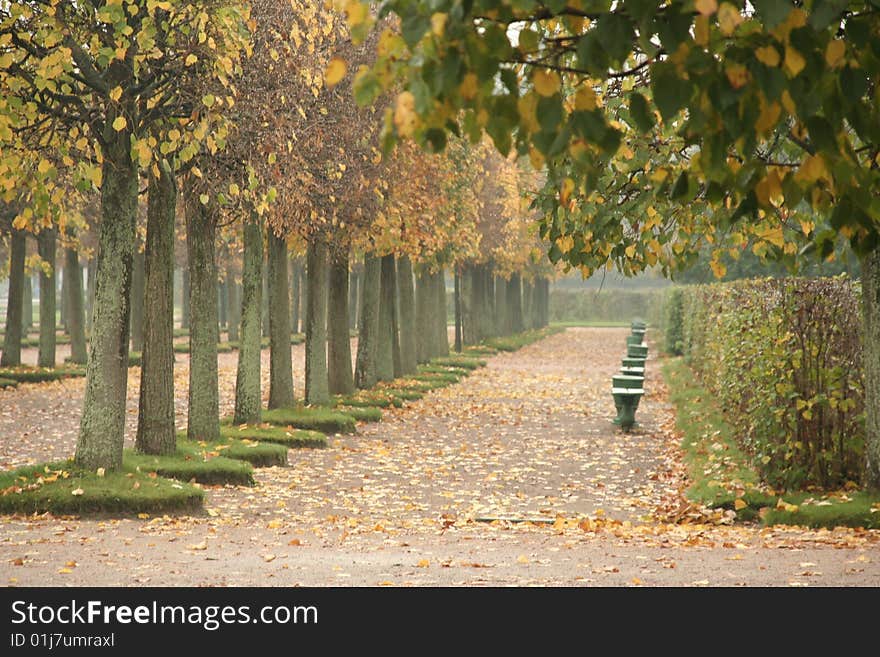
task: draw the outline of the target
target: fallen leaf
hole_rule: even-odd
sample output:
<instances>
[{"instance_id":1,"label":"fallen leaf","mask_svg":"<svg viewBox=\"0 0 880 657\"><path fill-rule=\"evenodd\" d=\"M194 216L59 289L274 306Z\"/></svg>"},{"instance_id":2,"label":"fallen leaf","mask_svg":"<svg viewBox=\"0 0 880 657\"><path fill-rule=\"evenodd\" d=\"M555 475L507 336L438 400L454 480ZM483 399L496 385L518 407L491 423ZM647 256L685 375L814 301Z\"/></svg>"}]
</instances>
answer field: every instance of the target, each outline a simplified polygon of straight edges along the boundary
<instances>
[{"instance_id":1,"label":"fallen leaf","mask_svg":"<svg viewBox=\"0 0 880 657\"><path fill-rule=\"evenodd\" d=\"M188 546L188 549L195 550L206 550L208 546L206 541L202 541L202 542Z\"/></svg>"},{"instance_id":2,"label":"fallen leaf","mask_svg":"<svg viewBox=\"0 0 880 657\"><path fill-rule=\"evenodd\" d=\"M525 555L521 555L517 557L517 562L523 564L528 564L529 562L529 558Z\"/></svg>"},{"instance_id":3,"label":"fallen leaf","mask_svg":"<svg viewBox=\"0 0 880 657\"><path fill-rule=\"evenodd\" d=\"M84 490L81 488L77 488L73 490L72 489L71 494L74 496L80 496L84 494Z\"/></svg>"},{"instance_id":4,"label":"fallen leaf","mask_svg":"<svg viewBox=\"0 0 880 657\"><path fill-rule=\"evenodd\" d=\"M417 567L421 568L425 568L429 567L430 563L431 562L427 559L422 559L417 563Z\"/></svg>"},{"instance_id":5,"label":"fallen leaf","mask_svg":"<svg viewBox=\"0 0 880 657\"><path fill-rule=\"evenodd\" d=\"M262 556L265 562L271 562L275 560L276 559L276 555L272 554L267 554Z\"/></svg>"}]
</instances>

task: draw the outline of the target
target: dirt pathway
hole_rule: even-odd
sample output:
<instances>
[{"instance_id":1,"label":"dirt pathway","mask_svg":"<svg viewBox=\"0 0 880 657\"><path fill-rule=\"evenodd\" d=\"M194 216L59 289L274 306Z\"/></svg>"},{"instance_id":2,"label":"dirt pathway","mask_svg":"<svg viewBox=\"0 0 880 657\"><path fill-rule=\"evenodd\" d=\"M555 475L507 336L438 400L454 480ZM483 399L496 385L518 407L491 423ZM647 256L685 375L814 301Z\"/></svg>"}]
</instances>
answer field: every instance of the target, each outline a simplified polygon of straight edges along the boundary
<instances>
[{"instance_id":1,"label":"dirt pathway","mask_svg":"<svg viewBox=\"0 0 880 657\"><path fill-rule=\"evenodd\" d=\"M673 525L656 519L654 510L676 502L681 481L668 410L655 362L648 365L647 395L639 412L640 431L626 436L611 426L610 376L618 369L626 332L622 329L571 329L512 354L500 354L464 382L430 394L420 401L389 412L381 423L361 426L356 436L332 437L330 450L290 452L290 467L259 470L256 488L210 487L204 516L123 519L0 519L0 582L9 584L76 585L504 585L580 585L815 586L880 585L880 533L849 530L821 531L708 524ZM46 411L43 422L59 423L73 400ZM4 444L8 460L19 451Z\"/></svg>"}]
</instances>

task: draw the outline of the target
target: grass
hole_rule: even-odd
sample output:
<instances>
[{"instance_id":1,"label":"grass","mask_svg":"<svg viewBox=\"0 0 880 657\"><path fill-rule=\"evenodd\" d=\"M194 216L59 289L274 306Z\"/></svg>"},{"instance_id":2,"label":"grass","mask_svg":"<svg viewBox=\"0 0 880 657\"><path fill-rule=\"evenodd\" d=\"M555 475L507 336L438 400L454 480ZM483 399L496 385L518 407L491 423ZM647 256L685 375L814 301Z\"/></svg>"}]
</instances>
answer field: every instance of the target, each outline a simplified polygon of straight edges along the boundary
<instances>
[{"instance_id":1,"label":"grass","mask_svg":"<svg viewBox=\"0 0 880 657\"><path fill-rule=\"evenodd\" d=\"M434 382L443 382L450 384L459 382L461 377L449 372L445 372L443 373L424 373L411 375L407 378L417 381Z\"/></svg>"},{"instance_id":2,"label":"grass","mask_svg":"<svg viewBox=\"0 0 880 657\"><path fill-rule=\"evenodd\" d=\"M495 348L484 345L473 345L469 346L463 347L462 351L462 355L471 356L486 356L495 355L499 352Z\"/></svg>"},{"instance_id":3,"label":"grass","mask_svg":"<svg viewBox=\"0 0 880 657\"><path fill-rule=\"evenodd\" d=\"M421 393L422 395L426 392L446 387L451 383L447 381L429 380L417 380L412 377L395 380L387 389L392 391L396 394L410 394Z\"/></svg>"},{"instance_id":4,"label":"grass","mask_svg":"<svg viewBox=\"0 0 880 657\"><path fill-rule=\"evenodd\" d=\"M100 476L96 473L79 471L70 460L31 466L0 473L0 513L51 513L59 515L106 513L126 515L140 513L157 513L192 510L202 506L203 492L198 487L165 478L147 470L138 471L129 463L124 463L123 470Z\"/></svg>"},{"instance_id":5,"label":"grass","mask_svg":"<svg viewBox=\"0 0 880 657\"><path fill-rule=\"evenodd\" d=\"M880 528L880 494L870 494L864 491L850 492L775 491L761 483L747 453L740 449L735 439L735 432L709 393L700 387L692 372L681 358L668 360L662 370L670 391L670 400L676 408L676 427L683 433L682 446L692 485L686 490L686 496L693 501L715 508L734 509L741 520L759 519L765 525L779 524L829 528L837 526Z\"/></svg>"},{"instance_id":6,"label":"grass","mask_svg":"<svg viewBox=\"0 0 880 657\"><path fill-rule=\"evenodd\" d=\"M86 371L84 367L74 366L64 366L53 368L45 368L26 366L18 366L16 367L10 367L0 368L0 378L13 380L22 383L36 383L52 381L68 378L85 376Z\"/></svg>"},{"instance_id":7,"label":"grass","mask_svg":"<svg viewBox=\"0 0 880 657\"><path fill-rule=\"evenodd\" d=\"M424 396L424 391L408 388L387 388L389 394L393 394L397 398L403 401L416 401L422 399Z\"/></svg>"},{"instance_id":8,"label":"grass","mask_svg":"<svg viewBox=\"0 0 880 657\"><path fill-rule=\"evenodd\" d=\"M512 352L529 345L548 336L564 331L564 327L555 326L529 330L514 335L485 339L483 344L499 351Z\"/></svg>"},{"instance_id":9,"label":"grass","mask_svg":"<svg viewBox=\"0 0 880 657\"><path fill-rule=\"evenodd\" d=\"M132 450L125 450L123 459L126 466L138 469L144 472L153 472L161 476L189 482L194 481L204 484L213 484L254 485L253 472L251 464L241 459L235 459L222 450L178 437L176 454L160 456L141 454Z\"/></svg>"},{"instance_id":10,"label":"grass","mask_svg":"<svg viewBox=\"0 0 880 657\"><path fill-rule=\"evenodd\" d=\"M359 422L379 422L382 418L382 411L380 408L367 406L337 406L338 411L350 416Z\"/></svg>"},{"instance_id":11,"label":"grass","mask_svg":"<svg viewBox=\"0 0 880 657\"><path fill-rule=\"evenodd\" d=\"M451 374L460 377L468 376L472 370L463 368L437 365L419 365L417 370L419 374Z\"/></svg>"},{"instance_id":12,"label":"grass","mask_svg":"<svg viewBox=\"0 0 880 657\"><path fill-rule=\"evenodd\" d=\"M289 449L308 448L323 448L328 446L327 438L322 432L298 429L290 429L269 424L259 425L221 426L221 436L225 439L248 439L285 446Z\"/></svg>"},{"instance_id":13,"label":"grass","mask_svg":"<svg viewBox=\"0 0 880 657\"><path fill-rule=\"evenodd\" d=\"M10 387L18 387L19 382L13 379L4 378L0 378L0 389Z\"/></svg>"},{"instance_id":14,"label":"grass","mask_svg":"<svg viewBox=\"0 0 880 657\"><path fill-rule=\"evenodd\" d=\"M430 362L431 365L446 367L451 367L459 369L474 370L485 366L487 361L466 356L450 355L452 356L434 358Z\"/></svg>"},{"instance_id":15,"label":"grass","mask_svg":"<svg viewBox=\"0 0 880 657\"><path fill-rule=\"evenodd\" d=\"M391 406L400 407L403 405L403 400L398 396L378 390L366 390L343 396L341 395L334 397L335 406L361 407L370 407L387 408Z\"/></svg>"},{"instance_id":16,"label":"grass","mask_svg":"<svg viewBox=\"0 0 880 657\"><path fill-rule=\"evenodd\" d=\"M271 424L309 430L318 431L326 434L345 433L356 433L355 419L351 415L325 408L317 408L302 406L298 407L266 410L262 411L262 420Z\"/></svg>"}]
</instances>

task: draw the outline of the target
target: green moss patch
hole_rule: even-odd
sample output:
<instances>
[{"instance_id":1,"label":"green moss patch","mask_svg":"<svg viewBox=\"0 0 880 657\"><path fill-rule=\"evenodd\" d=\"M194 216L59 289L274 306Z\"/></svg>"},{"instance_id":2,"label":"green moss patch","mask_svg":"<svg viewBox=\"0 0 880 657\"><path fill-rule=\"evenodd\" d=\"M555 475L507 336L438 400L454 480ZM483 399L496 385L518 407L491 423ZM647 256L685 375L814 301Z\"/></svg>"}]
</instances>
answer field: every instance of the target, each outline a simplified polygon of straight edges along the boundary
<instances>
[{"instance_id":1,"label":"green moss patch","mask_svg":"<svg viewBox=\"0 0 880 657\"><path fill-rule=\"evenodd\" d=\"M370 407L387 408L391 406L401 407L403 402L398 396L379 390L367 390L363 391L359 391L351 395L333 397L336 406L357 407Z\"/></svg>"},{"instance_id":2,"label":"green moss patch","mask_svg":"<svg viewBox=\"0 0 880 657\"><path fill-rule=\"evenodd\" d=\"M221 435L225 439L247 439L282 445L289 449L308 448L323 448L329 445L326 437L322 432L299 429L290 429L268 424L257 425L221 426Z\"/></svg>"},{"instance_id":3,"label":"green moss patch","mask_svg":"<svg viewBox=\"0 0 880 657\"><path fill-rule=\"evenodd\" d=\"M498 350L492 347L485 345L472 345L463 348L462 355L469 356L489 356L498 354Z\"/></svg>"},{"instance_id":4,"label":"green moss patch","mask_svg":"<svg viewBox=\"0 0 880 657\"><path fill-rule=\"evenodd\" d=\"M252 465L243 460L232 458L222 450L192 441L178 439L176 453L165 456L156 456L137 453L133 450L125 450L123 460L126 468L138 469L142 472L154 473L160 476L185 481L194 481L205 484L254 485Z\"/></svg>"},{"instance_id":5,"label":"green moss patch","mask_svg":"<svg viewBox=\"0 0 880 657\"><path fill-rule=\"evenodd\" d=\"M262 420L270 424L317 431L327 434L344 433L356 433L356 426L354 418L350 415L329 409L298 406L299 407L267 410L262 411Z\"/></svg>"},{"instance_id":6,"label":"green moss patch","mask_svg":"<svg viewBox=\"0 0 880 657\"><path fill-rule=\"evenodd\" d=\"M13 380L22 383L37 383L50 381L54 381L62 379L85 376L86 371L84 367L70 366L65 366L53 368L46 368L23 366L13 367L0 368L0 378Z\"/></svg>"},{"instance_id":7,"label":"green moss patch","mask_svg":"<svg viewBox=\"0 0 880 657\"><path fill-rule=\"evenodd\" d=\"M338 406L337 409L341 412L352 417L357 421L362 422L379 422L382 418L382 410L376 407L362 406Z\"/></svg>"},{"instance_id":8,"label":"green moss patch","mask_svg":"<svg viewBox=\"0 0 880 657\"><path fill-rule=\"evenodd\" d=\"M457 368L458 369L474 370L486 366L486 361L470 357L461 356L436 357L429 362L434 365Z\"/></svg>"},{"instance_id":9,"label":"green moss patch","mask_svg":"<svg viewBox=\"0 0 880 657\"><path fill-rule=\"evenodd\" d=\"M425 373L412 375L408 378L418 381L435 382L443 382L450 384L459 382L460 377L451 373Z\"/></svg>"},{"instance_id":10,"label":"green moss patch","mask_svg":"<svg viewBox=\"0 0 880 657\"><path fill-rule=\"evenodd\" d=\"M432 365L418 365L418 374L451 374L460 377L464 377L470 375L471 371L472 370L448 366Z\"/></svg>"},{"instance_id":11,"label":"green moss patch","mask_svg":"<svg viewBox=\"0 0 880 657\"><path fill-rule=\"evenodd\" d=\"M748 454L737 445L734 431L715 402L715 398L699 386L694 375L681 358L669 360L661 369L669 388L670 400L676 408L676 426L683 435L682 442L684 457L692 483L685 495L693 501L715 508L734 509L741 520L759 519L764 524L783 524L816 527L848 526L853 527L880 528L880 495L863 492L833 492L821 493L802 491L779 492L761 483Z\"/></svg>"},{"instance_id":12,"label":"green moss patch","mask_svg":"<svg viewBox=\"0 0 880 657\"><path fill-rule=\"evenodd\" d=\"M19 382L15 380L6 378L0 378L0 389L5 388L18 386Z\"/></svg>"},{"instance_id":13,"label":"green moss patch","mask_svg":"<svg viewBox=\"0 0 880 657\"><path fill-rule=\"evenodd\" d=\"M485 339L484 344L499 351L512 352L529 345L537 341L554 334L564 331L565 327L558 327L554 326L540 329L528 330L514 335Z\"/></svg>"},{"instance_id":14,"label":"green moss patch","mask_svg":"<svg viewBox=\"0 0 880 657\"><path fill-rule=\"evenodd\" d=\"M404 401L416 401L422 399L424 396L424 391L410 388L396 388L398 389L390 389L396 397Z\"/></svg>"},{"instance_id":15,"label":"green moss patch","mask_svg":"<svg viewBox=\"0 0 880 657\"><path fill-rule=\"evenodd\" d=\"M174 511L187 511L199 508L203 500L203 492L198 487L165 478L152 471L138 471L126 463L121 471L109 473L102 476L92 472L85 473L77 469L70 460L25 467L0 473L0 513L41 513L50 512L57 515L103 513L126 515L140 513L162 513Z\"/></svg>"}]
</instances>

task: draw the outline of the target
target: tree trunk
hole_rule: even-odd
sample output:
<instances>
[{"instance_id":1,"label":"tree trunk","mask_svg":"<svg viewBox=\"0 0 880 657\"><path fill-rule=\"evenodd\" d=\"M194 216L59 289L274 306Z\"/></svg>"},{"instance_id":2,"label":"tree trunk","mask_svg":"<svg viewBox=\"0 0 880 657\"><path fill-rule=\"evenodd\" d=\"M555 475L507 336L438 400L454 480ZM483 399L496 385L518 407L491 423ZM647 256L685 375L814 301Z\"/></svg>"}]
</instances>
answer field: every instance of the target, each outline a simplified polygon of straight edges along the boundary
<instances>
[{"instance_id":1,"label":"tree trunk","mask_svg":"<svg viewBox=\"0 0 880 657\"><path fill-rule=\"evenodd\" d=\"M217 281L218 309L218 328L221 333L228 328L228 312L227 303L228 295L226 287L226 279Z\"/></svg>"},{"instance_id":2,"label":"tree trunk","mask_svg":"<svg viewBox=\"0 0 880 657\"><path fill-rule=\"evenodd\" d=\"M533 291L534 287L530 281L522 280L522 304L523 325L525 329L530 329L534 328L533 312L532 314L534 297Z\"/></svg>"},{"instance_id":3,"label":"tree trunk","mask_svg":"<svg viewBox=\"0 0 880 657\"><path fill-rule=\"evenodd\" d=\"M136 244L133 257L131 300L131 351L138 352L143 352L144 341L145 269L145 255Z\"/></svg>"},{"instance_id":4,"label":"tree trunk","mask_svg":"<svg viewBox=\"0 0 880 657\"><path fill-rule=\"evenodd\" d=\"M138 167L130 158L130 135L126 129L108 137L110 142L104 153L99 251L95 281L95 295L90 334L90 355L88 360L83 407L75 458L76 464L89 471L101 467L108 471L121 468L124 437L129 349L131 275L137 210Z\"/></svg>"},{"instance_id":5,"label":"tree trunk","mask_svg":"<svg viewBox=\"0 0 880 657\"><path fill-rule=\"evenodd\" d=\"M355 384L360 389L372 388L378 380L377 369L377 361L379 329L379 309L381 278L381 260L367 252L364 256L364 268L361 287L361 303L359 315L359 326L357 356L355 374Z\"/></svg>"},{"instance_id":6,"label":"tree trunk","mask_svg":"<svg viewBox=\"0 0 880 657\"><path fill-rule=\"evenodd\" d=\"M39 305L40 327L38 361L38 367L54 368L56 363L56 240L57 234L54 229L44 230L37 236L38 252L45 266L40 268L40 292Z\"/></svg>"},{"instance_id":7,"label":"tree trunk","mask_svg":"<svg viewBox=\"0 0 880 657\"><path fill-rule=\"evenodd\" d=\"M190 288L190 354L187 437L191 440L212 441L219 440L219 400L217 346L219 340L217 296L217 274L215 256L215 244L217 221L216 214L200 202L196 191L188 191L186 202L186 232Z\"/></svg>"},{"instance_id":8,"label":"tree trunk","mask_svg":"<svg viewBox=\"0 0 880 657\"><path fill-rule=\"evenodd\" d=\"M255 215L245 222L243 229L243 266L242 271L240 341L235 394L234 420L235 424L255 424L260 422L262 398L261 387L261 326L263 242L261 220Z\"/></svg>"},{"instance_id":9,"label":"tree trunk","mask_svg":"<svg viewBox=\"0 0 880 657\"><path fill-rule=\"evenodd\" d=\"M293 334L300 333L300 304L301 294L302 268L301 259L298 257L292 260L291 305L291 330Z\"/></svg>"},{"instance_id":10,"label":"tree trunk","mask_svg":"<svg viewBox=\"0 0 880 657\"><path fill-rule=\"evenodd\" d=\"M510 320L511 333L519 333L523 331L524 327L522 303L522 282L520 273L514 273L508 283L507 292L508 294L507 303Z\"/></svg>"},{"instance_id":11,"label":"tree trunk","mask_svg":"<svg viewBox=\"0 0 880 657\"><path fill-rule=\"evenodd\" d=\"M22 323L23 335L26 337L33 325L33 301L34 293L33 274L27 273L24 279L23 292ZM26 240L25 242L25 253L26 251Z\"/></svg>"},{"instance_id":12,"label":"tree trunk","mask_svg":"<svg viewBox=\"0 0 880 657\"><path fill-rule=\"evenodd\" d=\"M294 401L291 342L288 272L288 256L286 240L283 236L279 236L270 228L268 232L268 275L270 339L270 385L268 409L293 407Z\"/></svg>"},{"instance_id":13,"label":"tree trunk","mask_svg":"<svg viewBox=\"0 0 880 657\"><path fill-rule=\"evenodd\" d=\"M417 360L415 306L415 298L412 263L409 257L405 255L399 258L397 264L397 278L399 293L399 311L400 323L399 330L401 369L401 375L415 374L417 370Z\"/></svg>"},{"instance_id":14,"label":"tree trunk","mask_svg":"<svg viewBox=\"0 0 880 657\"><path fill-rule=\"evenodd\" d=\"M238 285L236 281L234 271L229 267L226 274L226 284L227 326L227 340L230 342L239 342L239 325L241 320L240 313L240 302L238 292Z\"/></svg>"},{"instance_id":15,"label":"tree trunk","mask_svg":"<svg viewBox=\"0 0 880 657\"><path fill-rule=\"evenodd\" d=\"M174 363L173 340L174 318L174 231L177 191L175 178L167 162L162 162L159 168L160 176L149 175L146 243L144 253L142 359L138 420L135 449L145 454L162 455L173 454L176 450L174 394Z\"/></svg>"},{"instance_id":16,"label":"tree trunk","mask_svg":"<svg viewBox=\"0 0 880 657\"><path fill-rule=\"evenodd\" d=\"M865 448L866 464L865 481L867 489L875 491L880 490L880 250L876 248L861 258L862 280L862 315L864 343L863 355L865 408L866 417L865 432Z\"/></svg>"},{"instance_id":17,"label":"tree trunk","mask_svg":"<svg viewBox=\"0 0 880 657\"><path fill-rule=\"evenodd\" d=\"M494 284L494 277L493 264L487 263L481 267L480 274L483 279L485 309L483 315L483 329L485 333L484 337L494 337L500 334L497 319L497 310L498 299Z\"/></svg>"},{"instance_id":18,"label":"tree trunk","mask_svg":"<svg viewBox=\"0 0 880 657\"><path fill-rule=\"evenodd\" d=\"M87 349L85 335L85 320L83 290L82 272L77 251L68 247L65 251L65 263L64 276L66 281L69 334L71 339L71 351L70 362L80 364L87 364Z\"/></svg>"},{"instance_id":19,"label":"tree trunk","mask_svg":"<svg viewBox=\"0 0 880 657\"><path fill-rule=\"evenodd\" d=\"M181 308L181 328L185 329L189 329L191 316L190 305L191 288L190 279L190 273L188 264L182 269L182 285Z\"/></svg>"},{"instance_id":20,"label":"tree trunk","mask_svg":"<svg viewBox=\"0 0 880 657\"><path fill-rule=\"evenodd\" d=\"M300 298L300 333L305 334L306 330L306 316L308 304L308 295L309 291L308 278L308 258L306 253L301 269Z\"/></svg>"},{"instance_id":21,"label":"tree trunk","mask_svg":"<svg viewBox=\"0 0 880 657\"><path fill-rule=\"evenodd\" d=\"M17 366L21 364L21 345L23 329L23 322L22 318L25 274L24 267L26 244L26 238L23 231L13 229L11 234L9 287L7 302L4 344L0 366Z\"/></svg>"},{"instance_id":22,"label":"tree trunk","mask_svg":"<svg viewBox=\"0 0 880 657\"><path fill-rule=\"evenodd\" d=\"M328 384L330 393L346 395L354 392L354 381L352 371L349 313L349 254L347 250L340 253L334 253L330 260L328 314Z\"/></svg>"},{"instance_id":23,"label":"tree trunk","mask_svg":"<svg viewBox=\"0 0 880 657\"><path fill-rule=\"evenodd\" d=\"M501 277L495 277L494 282L495 304L495 310L494 317L497 330L499 335L507 335L512 334L510 317L508 305L508 288L509 282Z\"/></svg>"},{"instance_id":24,"label":"tree trunk","mask_svg":"<svg viewBox=\"0 0 880 657\"><path fill-rule=\"evenodd\" d=\"M87 286L86 303L86 331L89 336L91 335L94 304L96 293L97 262L97 258L93 256L88 260L87 267L87 271L86 282Z\"/></svg>"},{"instance_id":25,"label":"tree trunk","mask_svg":"<svg viewBox=\"0 0 880 657\"><path fill-rule=\"evenodd\" d=\"M420 268L416 275L415 296L416 350L417 362L423 364L429 362L432 357L431 350L431 313L432 305L430 301L431 275L426 269Z\"/></svg>"},{"instance_id":26,"label":"tree trunk","mask_svg":"<svg viewBox=\"0 0 880 657\"><path fill-rule=\"evenodd\" d=\"M316 239L309 241L307 257L308 277L307 287L306 330L305 395L306 403L312 405L324 405L330 402L327 366L327 306L328 268L329 250L327 244Z\"/></svg>"},{"instance_id":27,"label":"tree trunk","mask_svg":"<svg viewBox=\"0 0 880 657\"><path fill-rule=\"evenodd\" d=\"M460 279L460 297L461 313L462 335L462 343L466 345L476 344L478 341L475 336L473 328L473 316L472 307L473 285L474 273L472 265L466 265L462 267Z\"/></svg>"},{"instance_id":28,"label":"tree trunk","mask_svg":"<svg viewBox=\"0 0 880 657\"><path fill-rule=\"evenodd\" d=\"M356 330L358 326L358 304L361 274L353 268L350 274L349 285L349 303L348 307L349 325L349 330Z\"/></svg>"},{"instance_id":29,"label":"tree trunk","mask_svg":"<svg viewBox=\"0 0 880 657\"><path fill-rule=\"evenodd\" d=\"M65 267L66 261L62 260L60 295L60 312L59 317L61 325L65 334L69 336L68 301L69 296L68 291L68 281Z\"/></svg>"},{"instance_id":30,"label":"tree trunk","mask_svg":"<svg viewBox=\"0 0 880 657\"><path fill-rule=\"evenodd\" d=\"M459 267L456 267L454 271L454 304L455 328L454 349L456 353L461 353L463 348L462 319L461 294L461 275Z\"/></svg>"},{"instance_id":31,"label":"tree trunk","mask_svg":"<svg viewBox=\"0 0 880 657\"><path fill-rule=\"evenodd\" d=\"M435 275L434 287L435 297L435 311L434 316L435 328L434 332L435 338L435 355L444 357L449 355L448 328L446 302L446 298L445 275L442 267Z\"/></svg>"},{"instance_id":32,"label":"tree trunk","mask_svg":"<svg viewBox=\"0 0 880 657\"><path fill-rule=\"evenodd\" d=\"M262 337L270 337L269 310L269 287L268 264L265 259L262 265L262 276L263 284L261 316L262 326Z\"/></svg>"},{"instance_id":33,"label":"tree trunk","mask_svg":"<svg viewBox=\"0 0 880 657\"><path fill-rule=\"evenodd\" d=\"M543 328L549 325L550 311L549 313L550 303L550 279L544 278L541 282L541 311L540 324Z\"/></svg>"},{"instance_id":34,"label":"tree trunk","mask_svg":"<svg viewBox=\"0 0 880 657\"><path fill-rule=\"evenodd\" d=\"M379 340L377 354L377 376L380 381L392 381L395 377L395 351L398 355L397 366L399 371L399 342L395 333L396 295L396 271L393 253L381 257L381 275L379 317Z\"/></svg>"}]
</instances>

